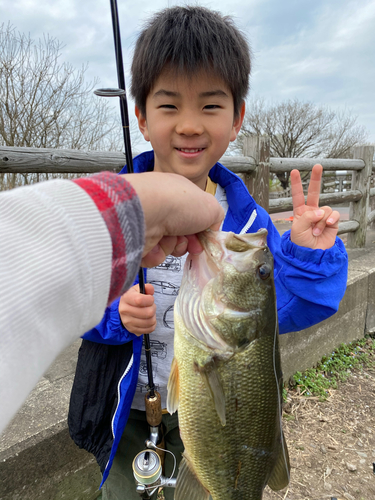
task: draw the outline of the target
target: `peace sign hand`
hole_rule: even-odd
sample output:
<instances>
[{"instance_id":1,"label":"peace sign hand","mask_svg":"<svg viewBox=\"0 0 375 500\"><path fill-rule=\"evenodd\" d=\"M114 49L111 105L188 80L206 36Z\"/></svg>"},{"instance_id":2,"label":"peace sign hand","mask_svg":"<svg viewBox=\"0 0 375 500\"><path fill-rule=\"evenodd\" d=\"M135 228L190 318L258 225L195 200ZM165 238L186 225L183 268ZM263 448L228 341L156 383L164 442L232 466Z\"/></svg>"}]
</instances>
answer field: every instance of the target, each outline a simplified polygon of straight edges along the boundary
<instances>
[{"instance_id":1,"label":"peace sign hand","mask_svg":"<svg viewBox=\"0 0 375 500\"><path fill-rule=\"evenodd\" d=\"M298 170L291 171L291 185L294 217L291 232L291 241L300 246L315 249L320 249L324 250L330 248L334 245L337 233L340 216L339 211L333 211L330 206L319 207L319 201L320 187L323 169L319 164L313 166L308 192L306 205L305 202L300 174Z\"/></svg>"}]
</instances>

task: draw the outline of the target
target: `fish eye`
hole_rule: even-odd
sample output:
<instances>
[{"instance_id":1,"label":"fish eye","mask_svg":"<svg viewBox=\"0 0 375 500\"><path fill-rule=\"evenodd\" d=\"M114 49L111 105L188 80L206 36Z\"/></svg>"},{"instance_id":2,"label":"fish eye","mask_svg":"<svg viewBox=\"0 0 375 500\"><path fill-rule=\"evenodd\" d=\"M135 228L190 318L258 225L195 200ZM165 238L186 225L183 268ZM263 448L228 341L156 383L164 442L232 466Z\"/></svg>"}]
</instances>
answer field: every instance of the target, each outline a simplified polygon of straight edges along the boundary
<instances>
[{"instance_id":1,"label":"fish eye","mask_svg":"<svg viewBox=\"0 0 375 500\"><path fill-rule=\"evenodd\" d=\"M259 277L263 280L264 280L268 279L271 273L271 269L269 265L265 264L262 264L262 265L258 267L258 271Z\"/></svg>"}]
</instances>

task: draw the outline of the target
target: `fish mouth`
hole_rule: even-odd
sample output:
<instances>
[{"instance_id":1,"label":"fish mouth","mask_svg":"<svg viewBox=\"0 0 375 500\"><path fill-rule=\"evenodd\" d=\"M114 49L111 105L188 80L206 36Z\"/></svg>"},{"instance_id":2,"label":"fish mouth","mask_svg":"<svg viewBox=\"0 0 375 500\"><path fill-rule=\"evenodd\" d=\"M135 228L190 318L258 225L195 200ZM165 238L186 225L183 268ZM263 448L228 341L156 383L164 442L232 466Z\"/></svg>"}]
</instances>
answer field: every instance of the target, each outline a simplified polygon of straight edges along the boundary
<instances>
[{"instance_id":1,"label":"fish mouth","mask_svg":"<svg viewBox=\"0 0 375 500\"><path fill-rule=\"evenodd\" d=\"M254 253L254 251L261 250L267 248L267 237L268 231L265 229L261 229L255 233L237 234L229 232L207 230L199 235L199 239L205 251L208 260L212 262L217 272L218 266L216 263L222 260L234 260L229 257L238 255L242 259L244 254L248 252Z\"/></svg>"},{"instance_id":2,"label":"fish mouth","mask_svg":"<svg viewBox=\"0 0 375 500\"><path fill-rule=\"evenodd\" d=\"M257 232L238 235L232 232L225 232L208 230L199 234L199 239L205 251L198 256L200 267L200 273L196 278L199 282L199 286L203 288L210 280L218 275L223 261L231 264L240 272L246 272L253 264L254 258L258 251L263 251L267 249L267 237L268 231L265 229L261 229ZM190 263L190 268L195 264L193 256Z\"/></svg>"},{"instance_id":3,"label":"fish mouth","mask_svg":"<svg viewBox=\"0 0 375 500\"><path fill-rule=\"evenodd\" d=\"M227 338L220 333L220 324L216 324L217 317L222 321L246 326L250 317L259 314L248 307L247 301L238 300L236 293L232 293L231 282L239 280L245 282L263 279L258 276L258 269L269 260L272 256L266 244L267 232L264 228L257 233L238 235L230 232L214 231L206 231L200 234L199 238L204 250L200 255L189 254L185 264L184 276L175 307L175 313L183 319L185 325L191 336L210 349L218 350L222 355L223 351L228 354L233 353L233 349L240 347L235 339ZM245 274L244 281L237 275ZM246 334L247 343L249 332L248 330Z\"/></svg>"},{"instance_id":4,"label":"fish mouth","mask_svg":"<svg viewBox=\"0 0 375 500\"><path fill-rule=\"evenodd\" d=\"M225 248L230 251L239 252L245 252L254 249L261 249L266 247L268 231L264 228L255 233L237 234L232 232L214 231L209 229L199 234L199 239L206 252L210 254L210 248L214 245L218 245Z\"/></svg>"},{"instance_id":5,"label":"fish mouth","mask_svg":"<svg viewBox=\"0 0 375 500\"><path fill-rule=\"evenodd\" d=\"M242 235L238 235L233 233L228 233L224 243L226 248L231 251L240 253L245 252L251 250L264 249L267 245L267 237L268 231L265 229L261 229L255 233L247 233Z\"/></svg>"}]
</instances>

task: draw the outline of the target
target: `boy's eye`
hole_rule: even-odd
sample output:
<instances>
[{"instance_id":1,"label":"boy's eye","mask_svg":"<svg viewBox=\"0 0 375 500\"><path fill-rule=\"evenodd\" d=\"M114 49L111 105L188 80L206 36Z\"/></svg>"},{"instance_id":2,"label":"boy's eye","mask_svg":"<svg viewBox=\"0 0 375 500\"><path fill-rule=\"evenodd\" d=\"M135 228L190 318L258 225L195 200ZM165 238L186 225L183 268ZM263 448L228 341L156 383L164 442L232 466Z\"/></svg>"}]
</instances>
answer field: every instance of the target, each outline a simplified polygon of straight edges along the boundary
<instances>
[{"instance_id":1,"label":"boy's eye","mask_svg":"<svg viewBox=\"0 0 375 500\"><path fill-rule=\"evenodd\" d=\"M172 109L176 109L176 106L171 104L164 104L159 106L161 107L159 108Z\"/></svg>"},{"instance_id":2,"label":"boy's eye","mask_svg":"<svg viewBox=\"0 0 375 500\"><path fill-rule=\"evenodd\" d=\"M206 104L205 109L209 109L209 110L213 109L217 109L221 107L219 105L211 104L212 105L207 105Z\"/></svg>"}]
</instances>

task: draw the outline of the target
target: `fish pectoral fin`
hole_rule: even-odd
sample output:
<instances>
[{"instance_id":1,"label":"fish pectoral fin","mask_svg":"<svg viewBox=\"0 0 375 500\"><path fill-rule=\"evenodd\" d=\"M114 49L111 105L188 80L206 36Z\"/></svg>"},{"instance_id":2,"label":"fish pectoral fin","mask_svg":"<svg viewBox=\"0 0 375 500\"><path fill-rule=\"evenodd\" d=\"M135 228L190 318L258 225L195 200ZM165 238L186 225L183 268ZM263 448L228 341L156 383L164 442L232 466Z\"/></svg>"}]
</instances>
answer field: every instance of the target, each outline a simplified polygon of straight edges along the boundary
<instances>
[{"instance_id":1,"label":"fish pectoral fin","mask_svg":"<svg viewBox=\"0 0 375 500\"><path fill-rule=\"evenodd\" d=\"M284 488L289 484L290 476L290 467L288 451L283 433L282 434L282 438L279 449L278 457L268 483L268 485L272 490L276 491L280 490Z\"/></svg>"},{"instance_id":2,"label":"fish pectoral fin","mask_svg":"<svg viewBox=\"0 0 375 500\"><path fill-rule=\"evenodd\" d=\"M174 500L209 500L209 493L199 480L190 462L184 457L181 461L176 482L176 487L175 491Z\"/></svg>"},{"instance_id":3,"label":"fish pectoral fin","mask_svg":"<svg viewBox=\"0 0 375 500\"><path fill-rule=\"evenodd\" d=\"M179 371L177 362L175 357L173 358L168 382L167 387L167 409L170 414L172 414L176 412L178 408L179 402Z\"/></svg>"},{"instance_id":4,"label":"fish pectoral fin","mask_svg":"<svg viewBox=\"0 0 375 500\"><path fill-rule=\"evenodd\" d=\"M225 395L217 368L216 360L213 358L202 367L199 367L198 370L205 382L209 390L214 403L215 408L221 422L222 426L226 426L226 412Z\"/></svg>"}]
</instances>

